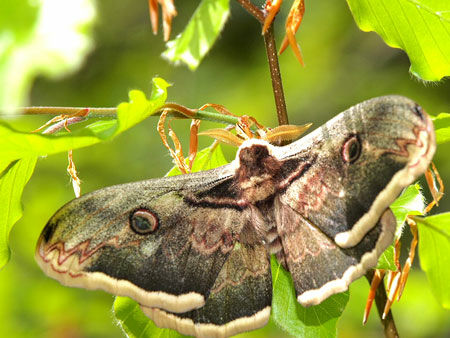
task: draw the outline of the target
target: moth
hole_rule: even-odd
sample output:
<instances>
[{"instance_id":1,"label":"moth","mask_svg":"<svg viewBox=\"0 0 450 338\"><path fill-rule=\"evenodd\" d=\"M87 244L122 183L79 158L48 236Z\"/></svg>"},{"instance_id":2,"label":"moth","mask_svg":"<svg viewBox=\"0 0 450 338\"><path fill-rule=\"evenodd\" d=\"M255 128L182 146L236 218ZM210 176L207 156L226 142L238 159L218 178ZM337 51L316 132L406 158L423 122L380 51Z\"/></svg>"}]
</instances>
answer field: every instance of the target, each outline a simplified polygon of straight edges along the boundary
<instances>
[{"instance_id":1,"label":"moth","mask_svg":"<svg viewBox=\"0 0 450 338\"><path fill-rule=\"evenodd\" d=\"M299 303L304 306L317 305L331 295L347 290L350 283L375 266L380 255L392 241L397 223L389 206L403 189L425 172L435 152L435 135L431 120L419 105L407 98L398 96L386 96L366 101L348 109L306 136L288 145L279 147L257 139L246 140L239 148L235 159L229 164L209 171L112 186L89 193L66 204L49 220L38 241L36 252L37 262L46 274L65 285L90 289L101 289L116 295L131 297L140 303L143 312L159 326L175 329L184 334L202 337L225 337L264 326L268 322L271 310L272 282L269 259L272 253L291 274Z\"/></svg>"}]
</instances>

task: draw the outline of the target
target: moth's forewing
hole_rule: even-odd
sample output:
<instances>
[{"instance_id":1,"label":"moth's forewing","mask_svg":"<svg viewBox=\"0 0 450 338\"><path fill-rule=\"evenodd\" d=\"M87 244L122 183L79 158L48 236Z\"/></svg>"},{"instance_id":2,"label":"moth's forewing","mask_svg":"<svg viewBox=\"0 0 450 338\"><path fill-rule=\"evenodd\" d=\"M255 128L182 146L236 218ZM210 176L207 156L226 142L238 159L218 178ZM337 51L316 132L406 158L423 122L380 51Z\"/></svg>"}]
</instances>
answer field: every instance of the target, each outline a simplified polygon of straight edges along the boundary
<instances>
[{"instance_id":1,"label":"moth's forewing","mask_svg":"<svg viewBox=\"0 0 450 338\"><path fill-rule=\"evenodd\" d=\"M62 208L50 219L39 240L36 256L39 263L46 273L66 285L94 289L103 289L114 294L129 296L144 305L163 308L169 311L182 312L203 306L213 284L233 247L235 239L246 221L240 210L227 208L217 215L214 209L188 204L184 197L194 189L199 192L210 187L211 182L227 181L227 174L222 170L180 178L151 180L109 187L86 195L72 201ZM155 221L155 229L151 233L139 234L130 227L131 217L137 210L148 211Z\"/></svg>"},{"instance_id":2,"label":"moth's forewing","mask_svg":"<svg viewBox=\"0 0 450 338\"><path fill-rule=\"evenodd\" d=\"M358 248L365 242L366 256L358 254L358 259L352 264L337 259L330 273L326 264L319 269L322 263L321 254L314 254L314 238L311 242L312 248L302 248L306 256L314 257L317 269L314 273L315 283L307 283L303 280L314 264L299 268L305 263L299 265L287 258L287 266L298 272L294 276L300 303L304 305L318 304L330 294L346 290L349 283L360 276L370 267L374 266L378 257L391 242L396 223L386 217L383 226L378 222L381 216L403 189L417 179L427 168L435 151L435 137L432 122L417 104L407 98L396 96L388 96L374 99L364 102L340 114L326 124L304 138L284 148L282 157L286 160L301 158L303 162L309 164L309 169L293 182L279 196L280 205L290 206L303 220L295 221L300 225L306 223L331 239L330 245L336 245L342 248L341 253L351 256L350 260L357 257L348 248ZM282 221L278 221L279 232L283 233L292 226ZM292 239L288 235L282 240L283 248L292 247ZM384 228L380 233L385 239L381 241L372 232ZM363 264L364 268L358 264L364 260L372 262ZM308 291L305 285L310 285L308 296L303 294ZM276 214L284 214L280 207ZM300 153L295 149L301 149Z\"/></svg>"}]
</instances>

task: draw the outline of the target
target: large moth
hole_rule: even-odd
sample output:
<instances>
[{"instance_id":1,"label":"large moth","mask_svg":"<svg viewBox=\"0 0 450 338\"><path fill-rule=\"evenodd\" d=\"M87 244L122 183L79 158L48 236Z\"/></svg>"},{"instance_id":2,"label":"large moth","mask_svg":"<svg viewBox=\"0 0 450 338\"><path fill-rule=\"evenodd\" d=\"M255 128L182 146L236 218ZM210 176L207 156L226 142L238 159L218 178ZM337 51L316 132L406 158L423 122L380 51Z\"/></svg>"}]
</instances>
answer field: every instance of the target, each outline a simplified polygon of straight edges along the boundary
<instances>
[{"instance_id":1,"label":"large moth","mask_svg":"<svg viewBox=\"0 0 450 338\"><path fill-rule=\"evenodd\" d=\"M49 220L38 241L36 252L37 261L46 274L65 285L90 289L102 289L113 294L131 297L140 303L144 313L159 326L173 328L184 334L206 337L224 337L264 326L270 317L272 289L269 255L273 253L292 276L298 300L303 307L318 304L331 295L347 290L350 283L375 266L380 255L393 240L396 222L389 206L402 190L426 170L435 151L435 137L432 122L419 105L404 97L387 96L369 100L348 109L308 135L289 145L278 147L257 139L245 141L238 150L235 160L227 165L208 171L174 177L153 179L109 187L87 194L66 204Z\"/></svg>"}]
</instances>

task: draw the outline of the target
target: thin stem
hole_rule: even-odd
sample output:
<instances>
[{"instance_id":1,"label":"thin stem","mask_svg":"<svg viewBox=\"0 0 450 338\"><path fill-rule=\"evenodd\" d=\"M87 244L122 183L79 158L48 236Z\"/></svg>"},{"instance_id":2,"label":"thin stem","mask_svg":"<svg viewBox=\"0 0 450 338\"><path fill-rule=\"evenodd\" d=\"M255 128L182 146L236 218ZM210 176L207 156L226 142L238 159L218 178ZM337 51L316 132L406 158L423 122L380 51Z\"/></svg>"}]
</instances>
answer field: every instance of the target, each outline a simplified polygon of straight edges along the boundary
<instances>
[{"instance_id":1,"label":"thin stem","mask_svg":"<svg viewBox=\"0 0 450 338\"><path fill-rule=\"evenodd\" d=\"M263 24L265 19L265 15L263 11L259 7L255 5L249 0L237 0L238 3L250 14L254 17L262 24Z\"/></svg>"},{"instance_id":2,"label":"thin stem","mask_svg":"<svg viewBox=\"0 0 450 338\"><path fill-rule=\"evenodd\" d=\"M264 35L264 39L269 66L276 107L279 125L289 124L286 105L280 70L279 66L278 57L274 34L273 24L272 24Z\"/></svg>"},{"instance_id":3,"label":"thin stem","mask_svg":"<svg viewBox=\"0 0 450 338\"><path fill-rule=\"evenodd\" d=\"M62 114L66 115L75 114L83 110L89 109L89 115L101 116L108 115L116 115L117 111L117 108L97 108L75 107L54 107L38 106L33 107L23 107L17 108L17 111L23 114L28 115L62 115Z\"/></svg>"},{"instance_id":4,"label":"thin stem","mask_svg":"<svg viewBox=\"0 0 450 338\"><path fill-rule=\"evenodd\" d=\"M387 300L387 296L384 284L385 283L381 282L376 292L375 299L376 306L382 325L383 323L385 337L390 338L398 338L399 336L391 310L390 310L385 319L382 319L383 314L385 305ZM374 275L374 270L370 270L366 273L366 277L370 285Z\"/></svg>"},{"instance_id":5,"label":"thin stem","mask_svg":"<svg viewBox=\"0 0 450 338\"><path fill-rule=\"evenodd\" d=\"M153 113L152 116L157 116L161 114L163 109L170 109L170 115L177 118L206 120L229 125L233 125L239 123L239 117L203 110L190 109L176 104L168 103L159 110ZM89 110L89 115L84 118L88 119L90 117L107 116L113 118L117 118L117 108L92 108L70 107L24 107L19 110L26 115L57 115L66 114L68 115L75 114L83 110ZM186 111L180 109L184 107Z\"/></svg>"},{"instance_id":6,"label":"thin stem","mask_svg":"<svg viewBox=\"0 0 450 338\"><path fill-rule=\"evenodd\" d=\"M279 125L289 124L281 76L278 59L278 55L274 36L273 21L272 24L263 36L268 60L274 95ZM266 16L265 11L257 7L249 0L237 0L243 8L260 22L263 27Z\"/></svg>"}]
</instances>

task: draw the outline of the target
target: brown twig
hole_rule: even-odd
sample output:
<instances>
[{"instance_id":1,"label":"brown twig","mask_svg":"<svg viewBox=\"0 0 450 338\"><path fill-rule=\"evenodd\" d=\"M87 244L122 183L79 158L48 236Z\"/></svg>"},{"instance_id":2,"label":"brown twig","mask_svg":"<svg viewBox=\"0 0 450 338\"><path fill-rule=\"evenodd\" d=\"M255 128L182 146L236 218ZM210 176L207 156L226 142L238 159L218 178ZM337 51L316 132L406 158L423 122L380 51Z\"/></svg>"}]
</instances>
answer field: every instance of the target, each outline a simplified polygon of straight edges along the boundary
<instances>
[{"instance_id":1,"label":"brown twig","mask_svg":"<svg viewBox=\"0 0 450 338\"><path fill-rule=\"evenodd\" d=\"M288 124L288 119L286 106L279 65L278 60L278 55L275 40L273 26L273 22L265 34L263 34L269 66L277 113L279 125ZM263 25L265 20L266 14L263 10L254 5L250 0L237 0L242 7L250 14L254 17Z\"/></svg>"},{"instance_id":2,"label":"brown twig","mask_svg":"<svg viewBox=\"0 0 450 338\"><path fill-rule=\"evenodd\" d=\"M273 89L279 125L284 125L289 124L285 99L281 76L278 59L278 55L274 36L273 23L264 35L264 40L266 49L272 82Z\"/></svg>"},{"instance_id":3,"label":"brown twig","mask_svg":"<svg viewBox=\"0 0 450 338\"><path fill-rule=\"evenodd\" d=\"M255 5L249 0L237 0L237 1L247 12L253 16L262 24L263 24L265 19L265 15L263 11L259 7Z\"/></svg>"},{"instance_id":4,"label":"brown twig","mask_svg":"<svg viewBox=\"0 0 450 338\"><path fill-rule=\"evenodd\" d=\"M387 300L387 296L384 284L385 283L381 282L376 292L375 301L380 320L384 327L384 331L385 337L390 338L398 338L399 336L391 310L390 310L385 319L382 319L384 308ZM374 270L369 270L365 275L370 285L374 275Z\"/></svg>"}]
</instances>

